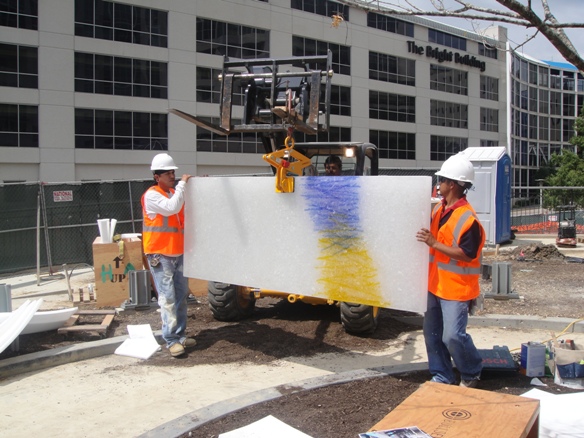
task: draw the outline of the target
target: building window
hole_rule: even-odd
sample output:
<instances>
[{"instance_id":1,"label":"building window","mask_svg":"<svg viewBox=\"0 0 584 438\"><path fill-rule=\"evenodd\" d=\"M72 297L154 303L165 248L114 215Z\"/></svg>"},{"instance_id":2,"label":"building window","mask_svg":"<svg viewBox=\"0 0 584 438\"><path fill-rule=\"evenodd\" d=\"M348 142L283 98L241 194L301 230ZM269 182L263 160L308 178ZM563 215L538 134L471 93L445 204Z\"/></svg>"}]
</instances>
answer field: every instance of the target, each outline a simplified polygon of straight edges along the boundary
<instances>
[{"instance_id":1,"label":"building window","mask_svg":"<svg viewBox=\"0 0 584 438\"><path fill-rule=\"evenodd\" d=\"M483 43L479 43L478 45L479 51L478 49L478 54L481 56L488 57L494 59L498 59L498 51L496 47L488 47Z\"/></svg>"},{"instance_id":2,"label":"building window","mask_svg":"<svg viewBox=\"0 0 584 438\"><path fill-rule=\"evenodd\" d=\"M539 66L538 83L539 87L548 87L549 85L549 73L548 68Z\"/></svg>"},{"instance_id":3,"label":"building window","mask_svg":"<svg viewBox=\"0 0 584 438\"><path fill-rule=\"evenodd\" d=\"M373 119L415 123L415 97L370 90L369 93L369 117Z\"/></svg>"},{"instance_id":4,"label":"building window","mask_svg":"<svg viewBox=\"0 0 584 438\"><path fill-rule=\"evenodd\" d=\"M529 83L535 85L538 83L538 66L534 64L529 64L529 73L528 75Z\"/></svg>"},{"instance_id":5,"label":"building window","mask_svg":"<svg viewBox=\"0 0 584 438\"><path fill-rule=\"evenodd\" d=\"M498 97L499 81L497 78L481 75L480 78L480 97L484 99L490 99L488 100L499 101Z\"/></svg>"},{"instance_id":6,"label":"building window","mask_svg":"<svg viewBox=\"0 0 584 438\"><path fill-rule=\"evenodd\" d=\"M347 116L351 116L351 91L350 87L347 87L335 85L331 85L330 110L330 114L337 115ZM320 100L323 111L324 109L324 90L320 90L322 95Z\"/></svg>"},{"instance_id":7,"label":"building window","mask_svg":"<svg viewBox=\"0 0 584 438\"><path fill-rule=\"evenodd\" d=\"M328 132L320 132L316 135L307 135L299 131L295 131L294 135L295 141L300 143L305 142L351 142L351 127L340 127L330 126Z\"/></svg>"},{"instance_id":8,"label":"building window","mask_svg":"<svg viewBox=\"0 0 584 438\"><path fill-rule=\"evenodd\" d=\"M197 102L213 103L218 104L220 103L222 85L218 75L222 74L222 70L202 67L197 67L196 76L196 98ZM233 84L232 93L232 105L240 106L243 105L244 97L244 91L241 86L241 82L237 79L235 79Z\"/></svg>"},{"instance_id":9,"label":"building window","mask_svg":"<svg viewBox=\"0 0 584 438\"><path fill-rule=\"evenodd\" d=\"M568 93L564 93L563 96L563 115L566 116L572 117L576 116L575 99L575 94Z\"/></svg>"},{"instance_id":10,"label":"building window","mask_svg":"<svg viewBox=\"0 0 584 438\"><path fill-rule=\"evenodd\" d=\"M270 43L269 39L270 35L269 30L201 18L197 18L196 23L196 51L200 53L206 53L215 55L226 56L230 58L247 59L265 58L269 57Z\"/></svg>"},{"instance_id":11,"label":"building window","mask_svg":"<svg viewBox=\"0 0 584 438\"><path fill-rule=\"evenodd\" d=\"M85 109L76 108L75 113L75 147L81 149L145 150L168 150L168 137L167 114L140 112Z\"/></svg>"},{"instance_id":12,"label":"building window","mask_svg":"<svg viewBox=\"0 0 584 438\"><path fill-rule=\"evenodd\" d=\"M431 89L461 95L468 95L468 72L432 64L430 66L430 83Z\"/></svg>"},{"instance_id":13,"label":"building window","mask_svg":"<svg viewBox=\"0 0 584 438\"><path fill-rule=\"evenodd\" d=\"M467 148L468 144L468 138L439 136L431 135L431 142L430 159L433 161L443 161Z\"/></svg>"},{"instance_id":14,"label":"building window","mask_svg":"<svg viewBox=\"0 0 584 438\"><path fill-rule=\"evenodd\" d=\"M164 11L101 0L75 0L75 35L79 36L160 47L168 47L168 12Z\"/></svg>"},{"instance_id":15,"label":"building window","mask_svg":"<svg viewBox=\"0 0 584 438\"><path fill-rule=\"evenodd\" d=\"M550 118L550 141L554 141L561 142L562 140L562 122L561 118Z\"/></svg>"},{"instance_id":16,"label":"building window","mask_svg":"<svg viewBox=\"0 0 584 438\"><path fill-rule=\"evenodd\" d=\"M251 154L265 153L264 147L262 142L259 138L257 133L252 132L234 133L227 136L220 135L201 127L197 126L197 151L202 152L242 153L253 153ZM210 118L202 118L209 123L216 125L220 124L219 118ZM241 120L233 119L233 124L241 124Z\"/></svg>"},{"instance_id":17,"label":"building window","mask_svg":"<svg viewBox=\"0 0 584 438\"><path fill-rule=\"evenodd\" d=\"M539 98L538 111L539 113L548 114L549 108L549 91L540 89L539 92Z\"/></svg>"},{"instance_id":18,"label":"building window","mask_svg":"<svg viewBox=\"0 0 584 438\"><path fill-rule=\"evenodd\" d=\"M7 44L0 44L0 86L24 88L38 88L38 50L36 47L22 46Z\"/></svg>"},{"instance_id":19,"label":"building window","mask_svg":"<svg viewBox=\"0 0 584 438\"><path fill-rule=\"evenodd\" d=\"M372 12L367 12L367 26L373 28L410 37L414 37L414 24L385 15L379 14Z\"/></svg>"},{"instance_id":20,"label":"building window","mask_svg":"<svg viewBox=\"0 0 584 438\"><path fill-rule=\"evenodd\" d=\"M370 143L377 145L379 156L379 158L389 159L412 160L416 159L415 147L416 139L415 141L416 135L412 133L396 132L388 131L370 130Z\"/></svg>"},{"instance_id":21,"label":"building window","mask_svg":"<svg viewBox=\"0 0 584 438\"><path fill-rule=\"evenodd\" d=\"M483 131L498 132L499 128L498 127L498 110L489 108L484 108L480 107L480 115L481 119L480 124L480 130Z\"/></svg>"},{"instance_id":22,"label":"building window","mask_svg":"<svg viewBox=\"0 0 584 438\"><path fill-rule=\"evenodd\" d=\"M38 107L30 105L0 104L0 147L39 147L38 130Z\"/></svg>"},{"instance_id":23,"label":"building window","mask_svg":"<svg viewBox=\"0 0 584 438\"><path fill-rule=\"evenodd\" d=\"M549 140L549 118L546 116L540 116L539 119L539 139L541 140L545 140L545 141Z\"/></svg>"},{"instance_id":24,"label":"building window","mask_svg":"<svg viewBox=\"0 0 584 438\"><path fill-rule=\"evenodd\" d=\"M75 91L90 93L167 99L167 64L162 62L77 52L75 52Z\"/></svg>"},{"instance_id":25,"label":"building window","mask_svg":"<svg viewBox=\"0 0 584 438\"><path fill-rule=\"evenodd\" d=\"M349 6L340 4L329 0L291 0L291 8L317 14L326 17L331 17L334 15L341 15L344 21L349 21Z\"/></svg>"},{"instance_id":26,"label":"building window","mask_svg":"<svg viewBox=\"0 0 584 438\"><path fill-rule=\"evenodd\" d=\"M369 79L412 86L415 86L415 62L414 60L373 52L369 52Z\"/></svg>"},{"instance_id":27,"label":"building window","mask_svg":"<svg viewBox=\"0 0 584 438\"><path fill-rule=\"evenodd\" d=\"M562 106L562 102L561 93L559 92L552 92L554 91L550 92L550 114L553 115L561 115Z\"/></svg>"},{"instance_id":28,"label":"building window","mask_svg":"<svg viewBox=\"0 0 584 438\"><path fill-rule=\"evenodd\" d=\"M575 84L574 73L572 72L568 72L564 71L563 74L563 90L572 91L576 90L575 89Z\"/></svg>"},{"instance_id":29,"label":"building window","mask_svg":"<svg viewBox=\"0 0 584 438\"><path fill-rule=\"evenodd\" d=\"M466 51L466 39L443 32L433 29L428 29L428 40L430 43L434 43L445 46L464 51Z\"/></svg>"},{"instance_id":30,"label":"building window","mask_svg":"<svg viewBox=\"0 0 584 438\"><path fill-rule=\"evenodd\" d=\"M3 1L0 1L0 26L36 30L38 29L38 0L7 0Z\"/></svg>"},{"instance_id":31,"label":"building window","mask_svg":"<svg viewBox=\"0 0 584 438\"><path fill-rule=\"evenodd\" d=\"M538 137L538 116L534 114L529 114L529 135L528 135L530 139L537 139Z\"/></svg>"},{"instance_id":32,"label":"building window","mask_svg":"<svg viewBox=\"0 0 584 438\"><path fill-rule=\"evenodd\" d=\"M574 135L574 129L573 127L574 123L574 119L563 119L563 142L567 144Z\"/></svg>"},{"instance_id":33,"label":"building window","mask_svg":"<svg viewBox=\"0 0 584 438\"><path fill-rule=\"evenodd\" d=\"M535 87L529 87L529 111L533 112L537 112L538 110L538 89Z\"/></svg>"},{"instance_id":34,"label":"building window","mask_svg":"<svg viewBox=\"0 0 584 438\"><path fill-rule=\"evenodd\" d=\"M494 140L490 140L482 139L480 141L480 147L494 147L498 146L498 142Z\"/></svg>"},{"instance_id":35,"label":"building window","mask_svg":"<svg viewBox=\"0 0 584 438\"><path fill-rule=\"evenodd\" d=\"M317 56L327 55L329 49L332 53L332 65L334 73L346 75L351 75L350 47L332 43L305 38L297 36L293 36L292 46L292 55L301 57L306 56Z\"/></svg>"},{"instance_id":36,"label":"building window","mask_svg":"<svg viewBox=\"0 0 584 438\"><path fill-rule=\"evenodd\" d=\"M555 69L550 69L550 88L554 89L558 89L561 90L562 88L562 82L561 73L559 70Z\"/></svg>"},{"instance_id":37,"label":"building window","mask_svg":"<svg viewBox=\"0 0 584 438\"><path fill-rule=\"evenodd\" d=\"M431 100L431 106L430 110L431 120L431 125L468 129L468 105L452 102L441 101L435 100Z\"/></svg>"}]
</instances>

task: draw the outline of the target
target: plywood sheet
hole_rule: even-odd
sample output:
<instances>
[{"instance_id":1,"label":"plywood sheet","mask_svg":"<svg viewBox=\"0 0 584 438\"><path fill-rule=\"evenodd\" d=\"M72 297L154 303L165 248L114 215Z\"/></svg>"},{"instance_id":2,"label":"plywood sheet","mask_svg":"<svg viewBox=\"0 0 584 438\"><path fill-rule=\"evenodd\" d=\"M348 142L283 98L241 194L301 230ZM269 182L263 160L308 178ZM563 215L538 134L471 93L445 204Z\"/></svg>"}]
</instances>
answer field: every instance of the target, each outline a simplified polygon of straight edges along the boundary
<instances>
[{"instance_id":1,"label":"plywood sheet","mask_svg":"<svg viewBox=\"0 0 584 438\"><path fill-rule=\"evenodd\" d=\"M428 246L416 241L415 235L420 228L429 226L431 177L420 176L330 177L296 177L295 193L276 193L274 177L212 177L191 179L187 185L185 215L185 273L188 277L281 291L304 295L418 312L425 312L427 287Z\"/></svg>"}]
</instances>

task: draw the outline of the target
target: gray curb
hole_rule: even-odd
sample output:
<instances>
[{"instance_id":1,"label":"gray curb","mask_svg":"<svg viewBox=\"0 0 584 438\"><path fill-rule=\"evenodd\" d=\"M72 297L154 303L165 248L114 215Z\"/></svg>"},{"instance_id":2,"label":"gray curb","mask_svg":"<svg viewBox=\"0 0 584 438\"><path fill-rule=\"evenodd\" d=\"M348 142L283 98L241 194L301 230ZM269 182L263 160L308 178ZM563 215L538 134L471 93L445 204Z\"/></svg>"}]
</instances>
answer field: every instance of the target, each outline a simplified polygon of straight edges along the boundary
<instances>
[{"instance_id":1,"label":"gray curb","mask_svg":"<svg viewBox=\"0 0 584 438\"><path fill-rule=\"evenodd\" d=\"M328 386L377 377L381 377L409 372L427 370L428 366L427 362L355 370L303 380L292 384L285 384L253 392L210 405L177 418L159 426L139 436L141 438L178 437L211 421L218 419L238 410L276 399L282 396L293 394Z\"/></svg>"}]
</instances>

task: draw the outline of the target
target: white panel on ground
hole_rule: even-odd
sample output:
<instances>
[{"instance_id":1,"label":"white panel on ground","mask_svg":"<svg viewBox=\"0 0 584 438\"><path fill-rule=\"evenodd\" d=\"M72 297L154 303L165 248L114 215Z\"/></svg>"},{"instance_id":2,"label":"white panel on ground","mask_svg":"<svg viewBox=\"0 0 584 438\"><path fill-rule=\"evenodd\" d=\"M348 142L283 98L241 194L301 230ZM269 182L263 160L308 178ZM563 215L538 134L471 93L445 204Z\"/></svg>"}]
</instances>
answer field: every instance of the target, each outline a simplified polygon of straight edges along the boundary
<instances>
[{"instance_id":1,"label":"white panel on ground","mask_svg":"<svg viewBox=\"0 0 584 438\"><path fill-rule=\"evenodd\" d=\"M323 298L424 313L426 305L428 260L428 246L415 240L416 232L422 227L429 228L430 200L428 195L431 179L425 176L323 177L296 177L295 193L275 193L275 179L264 177L212 177L191 179L187 186L185 216L185 275L189 277Z\"/></svg>"}]
</instances>

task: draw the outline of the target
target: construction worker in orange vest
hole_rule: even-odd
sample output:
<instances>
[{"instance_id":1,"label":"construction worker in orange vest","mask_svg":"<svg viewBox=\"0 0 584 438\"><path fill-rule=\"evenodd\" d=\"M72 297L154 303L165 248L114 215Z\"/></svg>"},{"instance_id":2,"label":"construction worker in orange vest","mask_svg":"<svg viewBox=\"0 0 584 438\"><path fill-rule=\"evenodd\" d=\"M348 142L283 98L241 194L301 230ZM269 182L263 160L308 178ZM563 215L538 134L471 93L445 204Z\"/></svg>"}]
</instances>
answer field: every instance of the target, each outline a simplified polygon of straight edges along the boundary
<instances>
[{"instance_id":1,"label":"construction worker in orange vest","mask_svg":"<svg viewBox=\"0 0 584 438\"><path fill-rule=\"evenodd\" d=\"M457 380L452 366L453 361L460 374L460 386L477 387L482 368L482 360L470 336L466 331L471 302L480 295L479 278L481 266L481 255L485 240L485 232L473 209L466 199L466 193L472 186L474 179L474 169L472 163L460 153L447 159L438 172L440 193L443 198L433 211L430 230L423 228L415 235L418 241L426 243L430 249L428 300L423 329L432 381L447 384L455 384Z\"/></svg>"},{"instance_id":2,"label":"construction worker in orange vest","mask_svg":"<svg viewBox=\"0 0 584 438\"><path fill-rule=\"evenodd\" d=\"M151 168L156 185L149 188L142 196L143 222L143 246L158 293L158 303L161 309L162 335L170 354L174 357L183 355L186 349L194 347L196 343L195 339L186 337L187 313L188 281L183 275L184 231L184 193L187 181L192 176L185 174L175 186L175 172L178 168L171 156L166 153L160 153L153 158Z\"/></svg>"}]
</instances>

